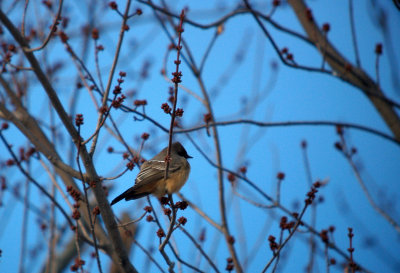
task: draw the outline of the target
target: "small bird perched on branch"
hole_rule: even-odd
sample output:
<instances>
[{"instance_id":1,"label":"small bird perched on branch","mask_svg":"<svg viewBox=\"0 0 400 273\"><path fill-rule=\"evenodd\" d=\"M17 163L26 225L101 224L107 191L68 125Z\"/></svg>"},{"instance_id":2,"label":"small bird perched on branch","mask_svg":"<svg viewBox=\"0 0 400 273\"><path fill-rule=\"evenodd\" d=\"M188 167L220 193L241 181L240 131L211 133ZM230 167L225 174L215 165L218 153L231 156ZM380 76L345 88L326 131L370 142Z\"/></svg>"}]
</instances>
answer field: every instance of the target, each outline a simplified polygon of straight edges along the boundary
<instances>
[{"instance_id":1,"label":"small bird perched on branch","mask_svg":"<svg viewBox=\"0 0 400 273\"><path fill-rule=\"evenodd\" d=\"M166 194L171 194L179 191L187 180L190 172L190 165L187 159L192 157L187 154L187 152L180 142L176 142L172 144L167 179L165 179L165 172L166 164L165 160L168 147L165 148L151 159L143 163L137 176L134 186L130 188L113 200L112 199L111 206L123 199L127 201L137 199L152 194L159 198L160 198Z\"/></svg>"}]
</instances>

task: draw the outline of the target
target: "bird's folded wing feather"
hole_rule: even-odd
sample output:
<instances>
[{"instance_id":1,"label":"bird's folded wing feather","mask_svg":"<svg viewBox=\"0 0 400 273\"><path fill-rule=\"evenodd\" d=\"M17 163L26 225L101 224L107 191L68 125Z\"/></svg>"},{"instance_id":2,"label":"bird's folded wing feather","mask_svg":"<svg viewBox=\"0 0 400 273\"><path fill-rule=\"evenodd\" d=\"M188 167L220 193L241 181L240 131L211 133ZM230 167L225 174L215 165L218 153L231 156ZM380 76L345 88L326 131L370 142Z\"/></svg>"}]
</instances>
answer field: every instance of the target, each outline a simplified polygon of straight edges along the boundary
<instances>
[{"instance_id":1,"label":"bird's folded wing feather","mask_svg":"<svg viewBox=\"0 0 400 273\"><path fill-rule=\"evenodd\" d=\"M164 178L165 174L165 161L151 160L144 162L138 175L135 182L134 188L138 189L139 188L146 186L146 187L150 187L150 185ZM169 171L167 172L172 173L180 169L180 165L178 164L174 164L172 161L169 166Z\"/></svg>"}]
</instances>

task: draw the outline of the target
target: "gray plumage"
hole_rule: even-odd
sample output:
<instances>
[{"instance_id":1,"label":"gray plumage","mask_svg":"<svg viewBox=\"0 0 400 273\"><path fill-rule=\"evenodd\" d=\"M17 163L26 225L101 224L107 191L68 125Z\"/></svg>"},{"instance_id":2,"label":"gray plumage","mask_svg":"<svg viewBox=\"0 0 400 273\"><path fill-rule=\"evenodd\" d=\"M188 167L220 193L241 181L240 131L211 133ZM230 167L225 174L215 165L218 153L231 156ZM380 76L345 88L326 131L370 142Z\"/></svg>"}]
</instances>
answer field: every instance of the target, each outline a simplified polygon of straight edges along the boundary
<instances>
[{"instance_id":1,"label":"gray plumage","mask_svg":"<svg viewBox=\"0 0 400 273\"><path fill-rule=\"evenodd\" d=\"M143 163L140 169L140 171L136 178L134 186L130 188L120 195L115 198L111 203L111 206L123 199L127 201L140 198L152 194L160 198L166 194L171 194L180 190L187 180L190 172L190 166L187 159L192 157L188 155L181 143L176 142L171 145L171 153L167 179L164 179L165 175L165 159L168 147L165 148L159 153L151 159Z\"/></svg>"}]
</instances>

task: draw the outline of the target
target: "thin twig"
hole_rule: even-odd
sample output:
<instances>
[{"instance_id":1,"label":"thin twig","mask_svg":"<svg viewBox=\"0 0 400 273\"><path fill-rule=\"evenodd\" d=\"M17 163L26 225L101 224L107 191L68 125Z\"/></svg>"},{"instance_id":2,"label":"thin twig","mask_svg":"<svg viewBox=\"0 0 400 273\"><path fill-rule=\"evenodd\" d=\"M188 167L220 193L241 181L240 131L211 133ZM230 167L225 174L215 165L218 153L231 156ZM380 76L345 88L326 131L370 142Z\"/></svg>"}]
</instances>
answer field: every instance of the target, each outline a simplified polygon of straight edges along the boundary
<instances>
[{"instance_id":1,"label":"thin twig","mask_svg":"<svg viewBox=\"0 0 400 273\"><path fill-rule=\"evenodd\" d=\"M175 121L176 113L176 109L178 97L178 88L181 81L182 73L178 70L181 62L180 57L182 46L181 46L183 27L182 27L185 14L183 9L180 17L180 22L177 28L178 36L178 42L176 46L177 53L177 57L175 61L176 69L172 76L174 76L172 80L174 84L174 98L171 116L169 131L169 137L168 146L165 163L165 172L164 179L166 180L168 177L168 172L172 145L173 131Z\"/></svg>"},{"instance_id":2,"label":"thin twig","mask_svg":"<svg viewBox=\"0 0 400 273\"><path fill-rule=\"evenodd\" d=\"M340 122L330 121L295 121L273 122L264 122L251 120L241 119L236 120L220 122L212 122L205 124L186 129L181 129L176 131L175 133L187 133L195 131L209 127L213 127L233 125L242 124L250 124L262 127L273 127L296 126L341 126L345 128L351 128L370 133L377 136L381 137L391 142L400 146L400 141L387 134L373 128L353 123Z\"/></svg>"},{"instance_id":3,"label":"thin twig","mask_svg":"<svg viewBox=\"0 0 400 273\"><path fill-rule=\"evenodd\" d=\"M57 13L55 17L54 18L52 25L48 34L41 46L35 48L23 47L24 51L28 53L41 50L42 49L46 46L54 34L54 32L55 32L60 19L61 13L62 12L63 0L59 0L59 3ZM22 31L22 35L24 35L24 34Z\"/></svg>"},{"instance_id":4,"label":"thin twig","mask_svg":"<svg viewBox=\"0 0 400 273\"><path fill-rule=\"evenodd\" d=\"M307 143L304 139L301 144L303 157L303 162L306 174L308 185L310 187L311 187L313 182L310 164L308 156ZM307 272L313 272L314 260L316 247L315 236L312 232L309 238L310 250L310 254L309 261L307 267ZM315 230L316 224L316 204L314 203L312 204L311 205L311 225Z\"/></svg>"},{"instance_id":5,"label":"thin twig","mask_svg":"<svg viewBox=\"0 0 400 273\"><path fill-rule=\"evenodd\" d=\"M343 154L347 160L351 167L354 173L356 178L360 185L368 201L373 209L380 215L387 220L389 224L393 226L396 231L396 232L400 233L400 225L392 217L376 204L371 195L363 180L359 171L358 168L354 162L352 153L347 146L343 135L340 135L341 139L341 143L343 148Z\"/></svg>"},{"instance_id":6,"label":"thin twig","mask_svg":"<svg viewBox=\"0 0 400 273\"><path fill-rule=\"evenodd\" d=\"M236 177L244 181L245 182L265 199L273 204L276 204L276 201L271 197L263 191L253 182L246 177L245 177L240 174L228 169L223 166L220 166L213 162L200 148L192 139L189 135L187 135L189 139L193 145L206 160L210 165L223 171L228 173L232 173ZM346 259L348 259L348 255L342 250L333 243L330 243L329 246L332 249L337 253ZM316 230L310 225L305 222L302 222L302 225L310 232L319 237L320 237L319 231ZM293 218L294 217L292 211L288 209L280 204L277 204L278 209L282 211L287 215ZM367 272L371 272L365 268L360 268ZM294 219L297 220L297 218Z\"/></svg>"},{"instance_id":7,"label":"thin twig","mask_svg":"<svg viewBox=\"0 0 400 273\"><path fill-rule=\"evenodd\" d=\"M119 37L114 57L109 73L107 84L103 95L102 102L102 107L106 107L110 91L113 78L118 61L124 37L126 31L126 27L128 19L128 15L131 3L131 0L128 0L126 4L124 15L122 16L121 29L120 27ZM99 131L93 139L89 154L92 156L95 150L99 135ZM100 128L104 117L100 111L98 118L96 128Z\"/></svg>"},{"instance_id":8,"label":"thin twig","mask_svg":"<svg viewBox=\"0 0 400 273\"><path fill-rule=\"evenodd\" d=\"M326 273L330 273L330 262L328 254L328 249L329 249L327 244L325 244L324 251L326 266ZM311 270L310 272L312 272Z\"/></svg>"},{"instance_id":9,"label":"thin twig","mask_svg":"<svg viewBox=\"0 0 400 273\"><path fill-rule=\"evenodd\" d=\"M189 200L184 196L180 193L176 194L183 200L187 202L189 206L203 218L207 221L218 230L221 232L222 232L222 228L220 224L217 223L212 219L194 203Z\"/></svg>"},{"instance_id":10,"label":"thin twig","mask_svg":"<svg viewBox=\"0 0 400 273\"><path fill-rule=\"evenodd\" d=\"M308 206L308 204L306 203L303 208L302 212L301 212L293 229L283 243L279 245L277 250L275 251L273 256L264 268L262 272L264 273L269 267L276 258L280 256L279 255L281 251L291 238L293 236L300 224L300 223L304 223L301 220Z\"/></svg>"},{"instance_id":11,"label":"thin twig","mask_svg":"<svg viewBox=\"0 0 400 273\"><path fill-rule=\"evenodd\" d=\"M149 251L138 242L139 241L134 240L134 244L136 244L146 255L151 261L155 264L159 271L164 273L165 272L163 268L161 266Z\"/></svg>"},{"instance_id":12,"label":"thin twig","mask_svg":"<svg viewBox=\"0 0 400 273\"><path fill-rule=\"evenodd\" d=\"M349 0L349 13L350 23L352 38L354 52L355 54L356 64L358 68L361 68L361 64L359 54L356 35L354 19L353 4L353 0Z\"/></svg>"},{"instance_id":13,"label":"thin twig","mask_svg":"<svg viewBox=\"0 0 400 273\"><path fill-rule=\"evenodd\" d=\"M278 252L277 255L276 261L273 268L272 273L275 273L277 269L278 264L280 259L280 252ZM279 239L279 245L281 245L283 240L283 234L284 230L282 229L281 228Z\"/></svg>"},{"instance_id":14,"label":"thin twig","mask_svg":"<svg viewBox=\"0 0 400 273\"><path fill-rule=\"evenodd\" d=\"M194 243L196 247L205 258L210 265L214 270L215 272L219 272L218 268L216 266L211 259L203 249L201 246L195 239L186 229L181 226L179 226L179 229Z\"/></svg>"},{"instance_id":15,"label":"thin twig","mask_svg":"<svg viewBox=\"0 0 400 273\"><path fill-rule=\"evenodd\" d=\"M380 54L376 54L375 65L376 81L377 85L380 86L380 82L379 67Z\"/></svg>"},{"instance_id":16,"label":"thin twig","mask_svg":"<svg viewBox=\"0 0 400 273\"><path fill-rule=\"evenodd\" d=\"M77 257L78 261L77 261L76 265L78 265L81 270L81 273L83 273L83 265L80 264L81 259L81 255L79 241L79 234L77 226L78 226L78 220L76 220L76 226L74 226L75 230L75 244L77 253Z\"/></svg>"},{"instance_id":17,"label":"thin twig","mask_svg":"<svg viewBox=\"0 0 400 273\"><path fill-rule=\"evenodd\" d=\"M81 178L82 186L84 191L85 199L85 203L88 215L89 215L89 223L92 236L95 250L97 263L99 272L102 273L102 269L101 264L99 253L94 225L92 218L90 205L89 202L87 191L87 187L84 180L82 170L81 168L79 154L80 156L80 150L82 146L80 142L77 144L77 148L76 161L79 171L81 174ZM79 124L78 126L78 135L80 135L80 130L81 126Z\"/></svg>"},{"instance_id":18,"label":"thin twig","mask_svg":"<svg viewBox=\"0 0 400 273\"><path fill-rule=\"evenodd\" d=\"M202 73L206 60L210 53L212 48L216 41L218 37L222 32L223 25L220 25L216 30L207 48L205 53L204 54L199 66L199 70L198 70L200 74Z\"/></svg>"},{"instance_id":19,"label":"thin twig","mask_svg":"<svg viewBox=\"0 0 400 273\"><path fill-rule=\"evenodd\" d=\"M24 9L22 17L21 28L21 34L24 38L25 36L25 20L28 6L29 2L29 0L25 0Z\"/></svg>"},{"instance_id":20,"label":"thin twig","mask_svg":"<svg viewBox=\"0 0 400 273\"><path fill-rule=\"evenodd\" d=\"M24 262L26 258L27 235L28 229L28 222L29 212L28 208L29 198L30 188L29 179L27 178L26 177L25 184L24 202L23 217L21 233L20 252L19 263L19 267L18 265L19 271L17 272L23 272L25 271L24 266ZM28 170L30 165L31 164L28 164Z\"/></svg>"},{"instance_id":21,"label":"thin twig","mask_svg":"<svg viewBox=\"0 0 400 273\"><path fill-rule=\"evenodd\" d=\"M253 10L248 1L249 0L243 0L246 6L251 12L251 13L259 26L272 45L275 51L283 64L290 67L304 70L308 71L319 72L327 74L332 74L331 70L326 70L322 68L312 67L301 65L290 62L287 61L283 56L278 46L273 38L261 21L258 14Z\"/></svg>"},{"instance_id":22,"label":"thin twig","mask_svg":"<svg viewBox=\"0 0 400 273\"><path fill-rule=\"evenodd\" d=\"M170 272L174 272L173 270L174 264L169 257L165 252L163 249L162 251L160 251L161 254L168 265L169 266L168 271ZM162 230L161 224L156 213L155 212L154 207L151 202L149 196L147 196L147 200L149 204L149 205L152 209L153 214L154 218L154 219L156 223L160 230L161 228ZM161 246L161 241L160 244Z\"/></svg>"},{"instance_id":23,"label":"thin twig","mask_svg":"<svg viewBox=\"0 0 400 273\"><path fill-rule=\"evenodd\" d=\"M172 194L168 194L170 205L172 212L172 216L170 220L170 224L165 238L161 244L160 243L159 250L160 252L163 251L171 236L173 231L174 231L174 227L176 219L177 214L176 211L177 210L174 205L173 201Z\"/></svg>"},{"instance_id":24,"label":"thin twig","mask_svg":"<svg viewBox=\"0 0 400 273\"><path fill-rule=\"evenodd\" d=\"M10 145L5 138L2 132L2 130L0 130L0 138L10 154L14 160L14 161L22 173L26 177L46 196L54 203L64 216L70 225L71 226L73 226L73 223L69 216L65 211L62 206L58 203L56 199L55 199L47 192L45 188L38 183L22 166L20 162L15 154L12 150Z\"/></svg>"},{"instance_id":25,"label":"thin twig","mask_svg":"<svg viewBox=\"0 0 400 273\"><path fill-rule=\"evenodd\" d=\"M103 82L101 76L101 72L99 64L99 51L97 47L98 43L97 44L97 39L94 39L94 44L95 62L96 70L100 85L101 91L102 92L104 93L104 89Z\"/></svg>"},{"instance_id":26,"label":"thin twig","mask_svg":"<svg viewBox=\"0 0 400 273\"><path fill-rule=\"evenodd\" d=\"M119 224L118 227L125 227L132 224L136 223L143 219L144 217L147 213L148 212L144 212L139 218L128 222L127 223Z\"/></svg>"}]
</instances>

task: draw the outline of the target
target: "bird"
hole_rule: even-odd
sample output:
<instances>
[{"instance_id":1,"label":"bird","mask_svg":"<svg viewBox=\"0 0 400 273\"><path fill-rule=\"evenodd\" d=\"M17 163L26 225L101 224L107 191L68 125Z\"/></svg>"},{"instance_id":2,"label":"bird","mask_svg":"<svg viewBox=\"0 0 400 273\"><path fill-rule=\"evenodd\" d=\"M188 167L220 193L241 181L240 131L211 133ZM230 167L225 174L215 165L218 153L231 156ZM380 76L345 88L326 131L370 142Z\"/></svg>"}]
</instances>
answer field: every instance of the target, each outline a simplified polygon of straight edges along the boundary
<instances>
[{"instance_id":1,"label":"bird","mask_svg":"<svg viewBox=\"0 0 400 273\"><path fill-rule=\"evenodd\" d=\"M187 181L190 171L190 165L187 159L191 158L183 146L180 142L176 142L171 145L170 162L169 161L168 176L165 180L165 172L166 164L165 160L168 147L165 148L151 159L145 162L141 165L140 170L136 178L134 186L130 188L111 201L111 206L123 199L127 200L133 200L152 194L158 198L162 197L166 194L171 194L179 191Z\"/></svg>"}]
</instances>

